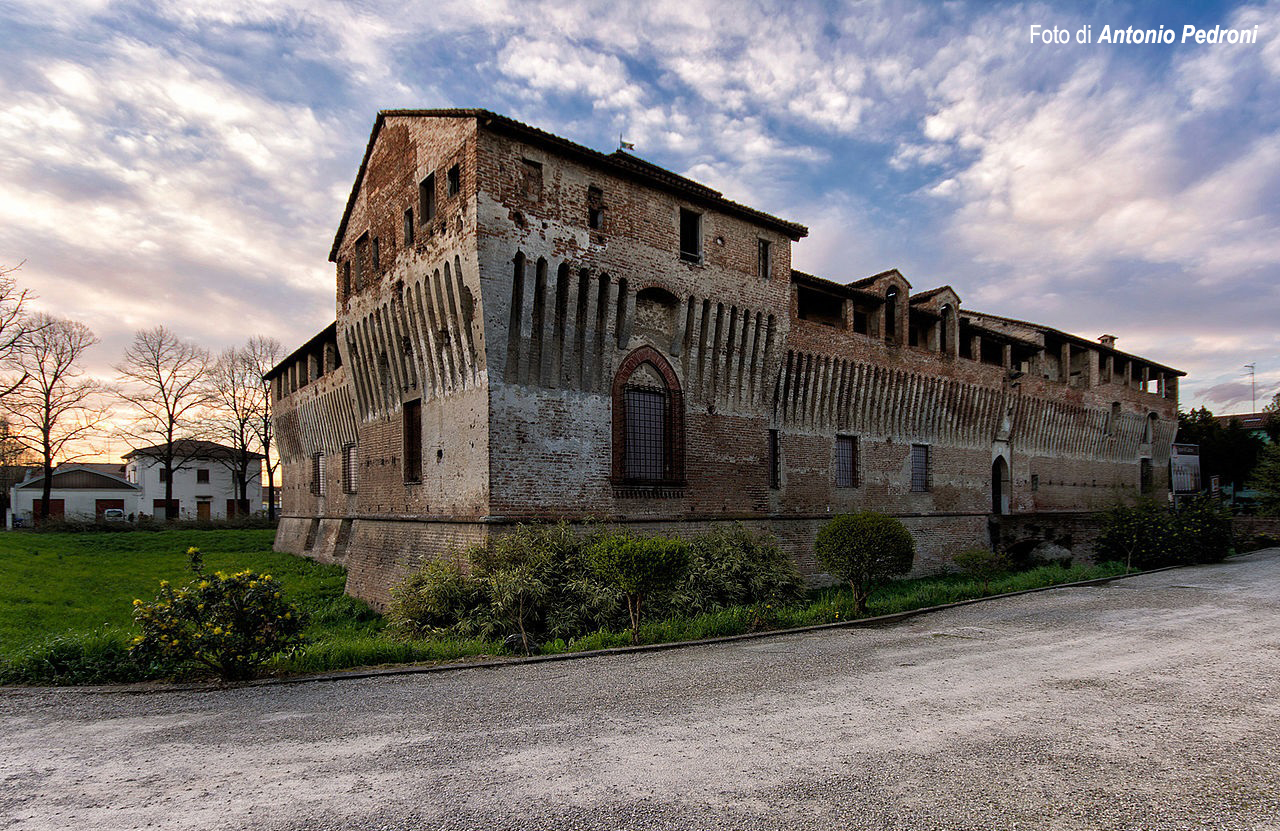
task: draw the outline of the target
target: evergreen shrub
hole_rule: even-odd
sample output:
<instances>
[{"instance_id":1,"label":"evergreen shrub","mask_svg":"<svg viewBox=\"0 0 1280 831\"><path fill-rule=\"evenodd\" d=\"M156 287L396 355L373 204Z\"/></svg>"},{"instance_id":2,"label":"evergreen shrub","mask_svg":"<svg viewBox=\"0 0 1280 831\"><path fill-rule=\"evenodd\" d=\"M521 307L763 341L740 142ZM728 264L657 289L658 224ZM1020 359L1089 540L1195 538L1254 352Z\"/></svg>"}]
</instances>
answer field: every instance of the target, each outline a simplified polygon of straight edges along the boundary
<instances>
[{"instance_id":1,"label":"evergreen shrub","mask_svg":"<svg viewBox=\"0 0 1280 831\"><path fill-rule=\"evenodd\" d=\"M910 571L914 562L915 550L914 538L899 520L877 512L837 515L820 529L815 540L815 552L818 562L834 577L848 583L853 591L856 613L865 613L869 592L874 585Z\"/></svg>"}]
</instances>

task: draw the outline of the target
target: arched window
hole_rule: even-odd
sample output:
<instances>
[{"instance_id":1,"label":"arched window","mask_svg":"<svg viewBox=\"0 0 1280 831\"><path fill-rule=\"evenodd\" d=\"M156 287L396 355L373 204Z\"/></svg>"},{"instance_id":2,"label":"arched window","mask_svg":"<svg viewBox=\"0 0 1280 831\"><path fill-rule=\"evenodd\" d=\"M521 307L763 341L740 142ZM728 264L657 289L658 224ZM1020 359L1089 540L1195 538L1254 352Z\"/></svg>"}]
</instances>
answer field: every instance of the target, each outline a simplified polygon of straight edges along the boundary
<instances>
[{"instance_id":1,"label":"arched window","mask_svg":"<svg viewBox=\"0 0 1280 831\"><path fill-rule=\"evenodd\" d=\"M613 422L613 481L615 485L681 487L684 483L683 452L683 398L678 379L670 365L657 350L645 345L630 353L619 368L612 386Z\"/></svg>"}]
</instances>

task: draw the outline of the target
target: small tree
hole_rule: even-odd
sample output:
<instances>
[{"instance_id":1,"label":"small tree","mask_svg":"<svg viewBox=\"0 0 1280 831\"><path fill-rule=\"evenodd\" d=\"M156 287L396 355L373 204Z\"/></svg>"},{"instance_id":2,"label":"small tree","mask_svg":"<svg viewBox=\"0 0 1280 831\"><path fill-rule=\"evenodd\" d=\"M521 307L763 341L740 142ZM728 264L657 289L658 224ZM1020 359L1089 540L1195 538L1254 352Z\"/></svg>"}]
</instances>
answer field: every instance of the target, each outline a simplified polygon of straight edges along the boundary
<instances>
[{"instance_id":1,"label":"small tree","mask_svg":"<svg viewBox=\"0 0 1280 831\"><path fill-rule=\"evenodd\" d=\"M254 511L247 497L249 483L260 473L262 458L254 448L260 444L258 427L267 405L266 390L252 358L246 350L231 348L220 353L208 372L208 389L211 400L209 419L212 435L232 450L217 457L231 475L234 485L237 513L248 514Z\"/></svg>"},{"instance_id":2,"label":"small tree","mask_svg":"<svg viewBox=\"0 0 1280 831\"><path fill-rule=\"evenodd\" d=\"M1250 485L1259 492L1263 510L1267 513L1274 515L1280 514L1280 444L1270 444L1262 454L1258 465L1255 469Z\"/></svg>"},{"instance_id":3,"label":"small tree","mask_svg":"<svg viewBox=\"0 0 1280 831\"><path fill-rule=\"evenodd\" d=\"M1095 556L1098 561L1116 561L1125 563L1126 570L1154 568L1174 564L1176 560L1175 534L1171 513L1149 500L1143 500L1132 506L1117 505L1102 515L1102 528L1094 544Z\"/></svg>"},{"instance_id":4,"label":"small tree","mask_svg":"<svg viewBox=\"0 0 1280 831\"><path fill-rule=\"evenodd\" d=\"M263 464L266 472L268 517L271 522L276 520L275 473L279 464L278 459L273 459L274 426L270 383L266 378L267 373L279 363L283 351L278 339L262 336L251 337L241 352L241 359L251 375L259 381L261 393L254 401L254 418L249 422L258 447L264 457Z\"/></svg>"},{"instance_id":5,"label":"small tree","mask_svg":"<svg viewBox=\"0 0 1280 831\"><path fill-rule=\"evenodd\" d=\"M222 572L204 573L198 548L187 549L195 579L183 587L175 588L167 581L161 581L159 594L153 602L134 600L134 618L143 632L133 640L130 653L141 659L160 661L174 666L191 660L216 672L223 680L234 681L252 679L260 666L276 654L296 647L302 643L301 632L306 623L296 608L282 597L280 584L269 574L257 574L248 570L229 575Z\"/></svg>"},{"instance_id":6,"label":"small tree","mask_svg":"<svg viewBox=\"0 0 1280 831\"><path fill-rule=\"evenodd\" d=\"M952 561L954 565L971 577L982 581L984 594L989 592L991 579L1010 570L1012 566L1010 559L1003 553L984 548L970 548L954 556Z\"/></svg>"},{"instance_id":7,"label":"small tree","mask_svg":"<svg viewBox=\"0 0 1280 831\"><path fill-rule=\"evenodd\" d=\"M72 448L96 432L107 411L98 401L103 388L96 380L84 378L80 364L85 352L99 341L83 323L39 314L32 317L26 345L16 362L28 380L4 401L10 421L21 441L40 456L43 469L42 497L33 517L38 524L44 520L50 503L55 459L66 461L75 457Z\"/></svg>"},{"instance_id":8,"label":"small tree","mask_svg":"<svg viewBox=\"0 0 1280 831\"><path fill-rule=\"evenodd\" d=\"M17 365L17 359L22 355L33 327L27 312L30 296L27 290L19 288L12 275L24 264L20 262L15 266L0 265L0 403L24 384L28 376L22 367Z\"/></svg>"},{"instance_id":9,"label":"small tree","mask_svg":"<svg viewBox=\"0 0 1280 831\"><path fill-rule=\"evenodd\" d=\"M837 515L819 530L814 546L818 562L833 576L849 584L853 592L856 611L860 614L866 612L868 596L874 584L911 571L916 550L914 539L900 520L875 512Z\"/></svg>"},{"instance_id":10,"label":"small tree","mask_svg":"<svg viewBox=\"0 0 1280 831\"><path fill-rule=\"evenodd\" d=\"M590 565L600 576L625 594L631 623L631 642L638 643L638 631L642 618L644 601L648 596L671 590L684 575L689 563L688 545L684 541L674 538L636 538L620 535L613 535L599 540L590 552Z\"/></svg>"},{"instance_id":11,"label":"small tree","mask_svg":"<svg viewBox=\"0 0 1280 831\"><path fill-rule=\"evenodd\" d=\"M146 446L147 456L158 461L164 471L166 519L174 520L173 473L188 463L202 448L197 443L180 441L191 437L204 426L203 410L212 400L207 385L209 355L204 349L181 339L162 325L153 329L139 330L125 352L123 361L114 368L120 373L121 385L118 394L134 411L133 425L126 435L138 451Z\"/></svg>"}]
</instances>

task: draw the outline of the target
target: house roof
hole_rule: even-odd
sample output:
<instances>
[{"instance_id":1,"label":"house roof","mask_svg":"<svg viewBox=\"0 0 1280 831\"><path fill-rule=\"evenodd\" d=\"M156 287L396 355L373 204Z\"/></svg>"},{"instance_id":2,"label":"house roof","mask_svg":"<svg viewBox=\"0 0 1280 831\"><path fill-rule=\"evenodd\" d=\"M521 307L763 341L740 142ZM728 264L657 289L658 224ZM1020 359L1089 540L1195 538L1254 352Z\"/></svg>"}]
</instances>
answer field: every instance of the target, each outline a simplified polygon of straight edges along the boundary
<instances>
[{"instance_id":1,"label":"house roof","mask_svg":"<svg viewBox=\"0 0 1280 831\"><path fill-rule=\"evenodd\" d=\"M219 459L238 458L240 454L235 448L209 441L194 439L179 439L173 443L175 456L189 459L202 458ZM163 458L168 445L160 444L147 447L133 449L122 458L128 460L136 457ZM251 452L247 455L251 458L266 458L261 454Z\"/></svg>"},{"instance_id":2,"label":"house roof","mask_svg":"<svg viewBox=\"0 0 1280 831\"><path fill-rule=\"evenodd\" d=\"M125 469L126 465L122 462L98 462L82 461L73 463L65 463L58 466L57 470L62 470L74 466L103 473L122 476L125 475Z\"/></svg>"},{"instance_id":3,"label":"house roof","mask_svg":"<svg viewBox=\"0 0 1280 831\"><path fill-rule=\"evenodd\" d=\"M836 294L843 295L866 301L883 302L883 297L873 292L869 292L850 284L843 284L793 269L791 273L793 283L811 286Z\"/></svg>"},{"instance_id":4,"label":"house roof","mask_svg":"<svg viewBox=\"0 0 1280 831\"><path fill-rule=\"evenodd\" d=\"M122 476L100 470L83 464L65 464L58 467L53 473L51 479L51 489L56 490L139 490L138 486L129 482ZM25 490L43 488L44 474L39 474L20 483L15 487Z\"/></svg>"},{"instance_id":5,"label":"house roof","mask_svg":"<svg viewBox=\"0 0 1280 831\"><path fill-rule=\"evenodd\" d=\"M922 303L941 293L948 291L958 297L958 293L949 285L945 285L912 294L909 300L910 303Z\"/></svg>"},{"instance_id":6,"label":"house roof","mask_svg":"<svg viewBox=\"0 0 1280 831\"><path fill-rule=\"evenodd\" d=\"M329 257L331 262L335 262L377 138L387 118L475 118L479 127L493 133L513 137L573 158L611 173L715 208L781 232L795 241L808 235L807 227L771 215L727 199L718 191L621 151L605 154L486 109L396 109L379 111L339 225Z\"/></svg>"},{"instance_id":7,"label":"house roof","mask_svg":"<svg viewBox=\"0 0 1280 831\"><path fill-rule=\"evenodd\" d=\"M1253 413L1218 415L1213 416L1214 420L1225 428L1231 421L1238 421L1243 428L1250 430L1259 430L1264 429L1267 419L1270 414L1265 412L1257 412Z\"/></svg>"}]
</instances>

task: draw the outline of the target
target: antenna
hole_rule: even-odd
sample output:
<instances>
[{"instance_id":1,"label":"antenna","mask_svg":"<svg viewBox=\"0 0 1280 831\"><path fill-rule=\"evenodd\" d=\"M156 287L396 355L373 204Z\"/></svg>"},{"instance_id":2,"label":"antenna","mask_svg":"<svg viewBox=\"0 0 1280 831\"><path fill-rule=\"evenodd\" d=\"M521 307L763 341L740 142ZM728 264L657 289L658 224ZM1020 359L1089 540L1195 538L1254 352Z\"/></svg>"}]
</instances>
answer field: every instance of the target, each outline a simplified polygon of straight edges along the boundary
<instances>
[{"instance_id":1,"label":"antenna","mask_svg":"<svg viewBox=\"0 0 1280 831\"><path fill-rule=\"evenodd\" d=\"M1244 369L1248 370L1251 378L1251 389L1252 399L1251 414L1257 412L1256 401L1256 362L1244 365Z\"/></svg>"}]
</instances>

